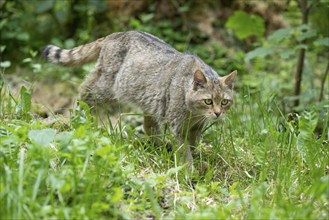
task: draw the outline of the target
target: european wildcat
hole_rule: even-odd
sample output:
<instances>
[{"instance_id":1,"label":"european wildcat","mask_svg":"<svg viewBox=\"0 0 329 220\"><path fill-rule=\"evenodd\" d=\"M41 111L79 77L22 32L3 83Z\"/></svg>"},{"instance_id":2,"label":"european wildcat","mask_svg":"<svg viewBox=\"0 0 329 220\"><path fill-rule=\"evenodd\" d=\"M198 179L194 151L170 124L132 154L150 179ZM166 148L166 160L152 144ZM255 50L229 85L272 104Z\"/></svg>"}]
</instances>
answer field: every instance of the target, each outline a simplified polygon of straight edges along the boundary
<instances>
[{"instance_id":1,"label":"european wildcat","mask_svg":"<svg viewBox=\"0 0 329 220\"><path fill-rule=\"evenodd\" d=\"M188 143L186 147L186 161L192 162L192 156L189 145L195 146L197 139L206 120L220 118L233 105L233 82L238 72L235 71L224 77L219 77L217 73L197 56L179 52L158 38L148 33L137 31L124 32L114 33L91 43L68 50L49 45L44 48L43 54L49 62L65 66L81 65L97 59L95 68L81 86L80 99L93 106L97 103L109 103L114 100L133 103L142 109L147 116L144 117L144 128L147 135L157 134L165 125L169 125L172 131L177 137L178 144L183 144L186 136Z\"/></svg>"}]
</instances>

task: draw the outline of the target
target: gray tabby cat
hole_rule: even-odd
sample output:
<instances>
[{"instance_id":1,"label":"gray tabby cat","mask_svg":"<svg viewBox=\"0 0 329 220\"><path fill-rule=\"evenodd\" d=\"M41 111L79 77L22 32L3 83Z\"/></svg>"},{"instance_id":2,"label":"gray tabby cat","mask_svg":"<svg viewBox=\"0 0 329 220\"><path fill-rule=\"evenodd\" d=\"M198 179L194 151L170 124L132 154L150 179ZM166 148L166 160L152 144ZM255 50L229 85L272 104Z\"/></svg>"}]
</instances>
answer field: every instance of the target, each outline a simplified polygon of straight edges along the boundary
<instances>
[{"instance_id":1,"label":"gray tabby cat","mask_svg":"<svg viewBox=\"0 0 329 220\"><path fill-rule=\"evenodd\" d=\"M222 117L229 110L233 103L233 83L237 74L236 70L225 77L219 77L215 71L195 55L180 53L160 39L148 33L137 31L114 33L91 43L67 50L51 45L44 47L43 54L49 62L65 66L81 65L92 61L97 60L95 68L88 76L81 87L80 98L91 106L95 106L98 103L110 103L114 101L129 102L138 106L144 111L144 128L147 135L155 135L160 133L167 124L176 137L178 146L185 146L186 161L192 162L192 157L190 146L194 146L201 133L204 123L208 120L215 120ZM185 141L189 142L184 145Z\"/></svg>"}]
</instances>

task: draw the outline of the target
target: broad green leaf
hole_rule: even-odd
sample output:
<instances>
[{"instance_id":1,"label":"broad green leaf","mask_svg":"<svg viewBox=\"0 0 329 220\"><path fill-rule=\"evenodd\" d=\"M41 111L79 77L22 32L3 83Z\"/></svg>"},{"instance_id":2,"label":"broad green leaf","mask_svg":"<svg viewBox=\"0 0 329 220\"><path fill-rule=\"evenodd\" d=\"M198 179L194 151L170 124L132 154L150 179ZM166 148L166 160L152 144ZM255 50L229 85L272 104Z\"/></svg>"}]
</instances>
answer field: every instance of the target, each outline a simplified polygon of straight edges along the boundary
<instances>
[{"instance_id":1,"label":"broad green leaf","mask_svg":"<svg viewBox=\"0 0 329 220\"><path fill-rule=\"evenodd\" d=\"M43 13L51 9L54 5L55 1L53 0L45 0L41 1L37 4L36 11L38 13Z\"/></svg>"},{"instance_id":2,"label":"broad green leaf","mask_svg":"<svg viewBox=\"0 0 329 220\"><path fill-rule=\"evenodd\" d=\"M326 38L320 38L315 41L314 42L315 45L324 46L329 47L329 37L324 37Z\"/></svg>"},{"instance_id":3,"label":"broad green leaf","mask_svg":"<svg viewBox=\"0 0 329 220\"><path fill-rule=\"evenodd\" d=\"M187 4L185 5L184 5L180 7L178 8L180 9L178 9L180 13L185 13L189 11L190 10L190 6Z\"/></svg>"},{"instance_id":4,"label":"broad green leaf","mask_svg":"<svg viewBox=\"0 0 329 220\"><path fill-rule=\"evenodd\" d=\"M57 142L63 145L68 145L70 141L71 141L73 136L73 132L69 131L71 132L62 132L56 135L55 140Z\"/></svg>"},{"instance_id":5,"label":"broad green leaf","mask_svg":"<svg viewBox=\"0 0 329 220\"><path fill-rule=\"evenodd\" d=\"M16 39L23 41L28 41L30 38L30 34L27 32L23 32L21 33L20 33L16 35Z\"/></svg>"},{"instance_id":6,"label":"broad green leaf","mask_svg":"<svg viewBox=\"0 0 329 220\"><path fill-rule=\"evenodd\" d=\"M11 62L9 61L2 61L4 62L0 62L0 67L3 68L7 68L11 66Z\"/></svg>"},{"instance_id":7,"label":"broad green leaf","mask_svg":"<svg viewBox=\"0 0 329 220\"><path fill-rule=\"evenodd\" d=\"M295 52L296 51L300 49L303 49L307 50L308 48L309 47L305 44L300 44L295 47L294 48Z\"/></svg>"},{"instance_id":8,"label":"broad green leaf","mask_svg":"<svg viewBox=\"0 0 329 220\"><path fill-rule=\"evenodd\" d=\"M148 14L145 14L141 15L141 18L142 22L146 23L154 18L154 14L152 13Z\"/></svg>"},{"instance_id":9,"label":"broad green leaf","mask_svg":"<svg viewBox=\"0 0 329 220\"><path fill-rule=\"evenodd\" d=\"M258 47L260 48L256 48L256 49L249 52L245 55L245 61L248 62L252 59L256 57L266 57L266 56L271 54L275 51L271 48Z\"/></svg>"},{"instance_id":10,"label":"broad green leaf","mask_svg":"<svg viewBox=\"0 0 329 220\"><path fill-rule=\"evenodd\" d=\"M32 58L25 58L25 60L24 58L22 62L24 63L28 63L32 62Z\"/></svg>"},{"instance_id":11,"label":"broad green leaf","mask_svg":"<svg viewBox=\"0 0 329 220\"><path fill-rule=\"evenodd\" d=\"M297 41L301 42L302 41L313 37L317 35L317 34L316 30L309 30L305 32L303 32L299 35L296 37Z\"/></svg>"},{"instance_id":12,"label":"broad green leaf","mask_svg":"<svg viewBox=\"0 0 329 220\"><path fill-rule=\"evenodd\" d=\"M36 73L40 72L42 67L40 63L35 63L37 64L33 64L31 65L34 73Z\"/></svg>"},{"instance_id":13,"label":"broad green leaf","mask_svg":"<svg viewBox=\"0 0 329 220\"><path fill-rule=\"evenodd\" d=\"M130 21L129 26L130 26L137 29L141 27L141 23L138 19L132 18Z\"/></svg>"},{"instance_id":14,"label":"broad green leaf","mask_svg":"<svg viewBox=\"0 0 329 220\"><path fill-rule=\"evenodd\" d=\"M265 28L264 21L260 16L254 15L250 15L246 13L243 11L236 11L233 15L229 17L228 21L226 23L226 28L232 29L234 30L237 37L241 40L251 36L259 36L257 37L263 36L265 32Z\"/></svg>"},{"instance_id":15,"label":"broad green leaf","mask_svg":"<svg viewBox=\"0 0 329 220\"><path fill-rule=\"evenodd\" d=\"M21 116L25 116L29 115L29 113L31 109L31 94L29 90L27 90L23 85L20 90L20 93L17 106L16 107L16 113Z\"/></svg>"},{"instance_id":16,"label":"broad green leaf","mask_svg":"<svg viewBox=\"0 0 329 220\"><path fill-rule=\"evenodd\" d=\"M0 30L4 29L3 28L4 26L5 28L8 22L8 19L6 18L2 18L0 22Z\"/></svg>"},{"instance_id":17,"label":"broad green leaf","mask_svg":"<svg viewBox=\"0 0 329 220\"><path fill-rule=\"evenodd\" d=\"M54 141L56 133L56 130L54 129L46 128L48 129L34 130L30 130L28 134L29 139L36 145L39 146L46 147L53 141Z\"/></svg>"},{"instance_id":18,"label":"broad green leaf","mask_svg":"<svg viewBox=\"0 0 329 220\"><path fill-rule=\"evenodd\" d=\"M70 39L65 40L64 44L66 48L72 48L77 45L76 44L75 40L70 38Z\"/></svg>"},{"instance_id":19,"label":"broad green leaf","mask_svg":"<svg viewBox=\"0 0 329 220\"><path fill-rule=\"evenodd\" d=\"M278 30L277 30L272 33L271 34L268 38L268 40L272 40L278 42L279 42L284 39L290 37L291 29L292 28L283 28Z\"/></svg>"},{"instance_id":20,"label":"broad green leaf","mask_svg":"<svg viewBox=\"0 0 329 220\"><path fill-rule=\"evenodd\" d=\"M6 45L0 45L0 53L3 53L5 51L6 47Z\"/></svg>"},{"instance_id":21,"label":"broad green leaf","mask_svg":"<svg viewBox=\"0 0 329 220\"><path fill-rule=\"evenodd\" d=\"M287 50L286 50L280 53L280 57L283 59L286 59L292 56L293 54L294 56L295 51L290 49L289 49Z\"/></svg>"},{"instance_id":22,"label":"broad green leaf","mask_svg":"<svg viewBox=\"0 0 329 220\"><path fill-rule=\"evenodd\" d=\"M294 28L297 30L300 31L306 31L311 29L310 25L306 24L301 24L303 25L300 25Z\"/></svg>"}]
</instances>

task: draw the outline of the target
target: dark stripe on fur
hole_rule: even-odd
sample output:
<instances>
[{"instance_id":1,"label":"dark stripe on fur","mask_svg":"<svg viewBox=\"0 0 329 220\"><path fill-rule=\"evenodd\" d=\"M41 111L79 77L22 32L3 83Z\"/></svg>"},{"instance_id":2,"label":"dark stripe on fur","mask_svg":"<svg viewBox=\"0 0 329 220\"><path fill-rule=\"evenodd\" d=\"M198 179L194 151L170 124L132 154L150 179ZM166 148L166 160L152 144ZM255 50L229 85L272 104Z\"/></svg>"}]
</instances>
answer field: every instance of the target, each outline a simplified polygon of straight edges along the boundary
<instances>
[{"instance_id":1,"label":"dark stripe on fur","mask_svg":"<svg viewBox=\"0 0 329 220\"><path fill-rule=\"evenodd\" d=\"M48 57L51 47L52 46L48 45L43 49L42 54L42 56L46 58L47 60L48 58Z\"/></svg>"},{"instance_id":2,"label":"dark stripe on fur","mask_svg":"<svg viewBox=\"0 0 329 220\"><path fill-rule=\"evenodd\" d=\"M55 53L55 57L58 61L60 58L60 57L62 49L60 48L58 48Z\"/></svg>"},{"instance_id":3,"label":"dark stripe on fur","mask_svg":"<svg viewBox=\"0 0 329 220\"><path fill-rule=\"evenodd\" d=\"M161 44L168 48L173 49L173 47L157 38L154 36L140 31L136 31L149 39L151 39L151 40Z\"/></svg>"}]
</instances>

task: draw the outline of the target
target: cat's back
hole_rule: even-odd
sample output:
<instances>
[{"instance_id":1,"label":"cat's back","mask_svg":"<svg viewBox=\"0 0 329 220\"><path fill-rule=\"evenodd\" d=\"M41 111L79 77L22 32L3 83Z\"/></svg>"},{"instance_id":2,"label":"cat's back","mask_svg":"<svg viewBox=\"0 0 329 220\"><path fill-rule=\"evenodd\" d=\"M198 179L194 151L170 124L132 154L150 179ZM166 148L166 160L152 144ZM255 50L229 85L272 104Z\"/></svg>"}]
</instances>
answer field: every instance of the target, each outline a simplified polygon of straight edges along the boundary
<instances>
[{"instance_id":1,"label":"cat's back","mask_svg":"<svg viewBox=\"0 0 329 220\"><path fill-rule=\"evenodd\" d=\"M154 51L158 53L174 54L178 54L180 53L171 46L159 38L149 33L138 31L132 30L134 31L127 31L125 34L128 39L130 45L128 46L131 48L142 50L151 52Z\"/></svg>"}]
</instances>

